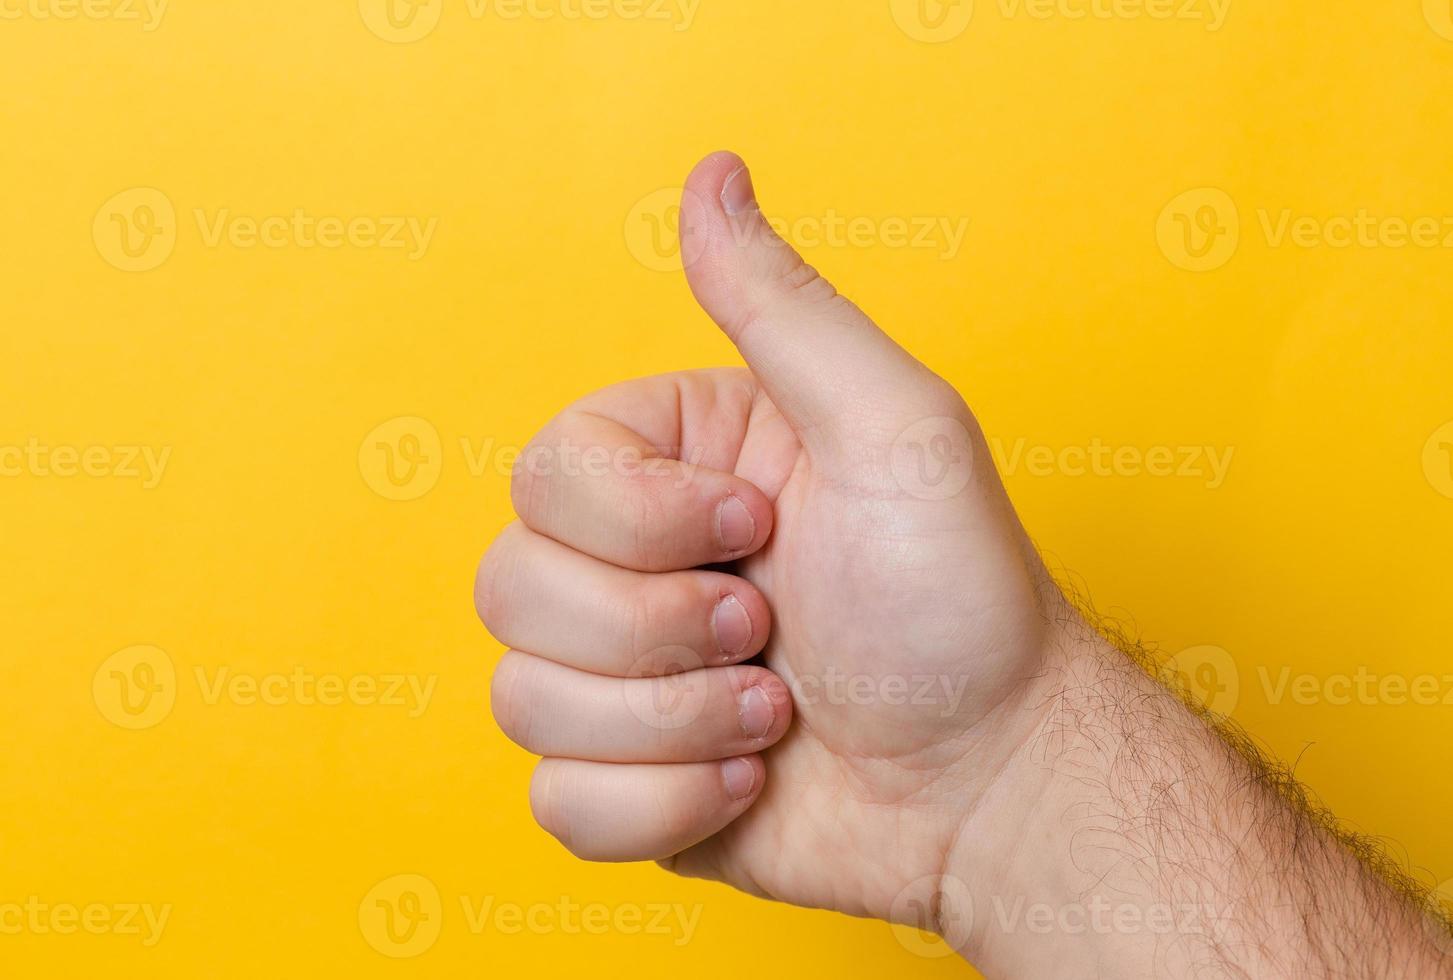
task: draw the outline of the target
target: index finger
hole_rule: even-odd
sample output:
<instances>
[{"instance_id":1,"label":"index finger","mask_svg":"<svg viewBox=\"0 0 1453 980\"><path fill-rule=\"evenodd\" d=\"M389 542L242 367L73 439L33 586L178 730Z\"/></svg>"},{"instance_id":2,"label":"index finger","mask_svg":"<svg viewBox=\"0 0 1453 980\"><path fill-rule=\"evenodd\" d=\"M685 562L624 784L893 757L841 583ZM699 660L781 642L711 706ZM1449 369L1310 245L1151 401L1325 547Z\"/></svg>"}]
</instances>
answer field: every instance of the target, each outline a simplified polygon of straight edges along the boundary
<instances>
[{"instance_id":1,"label":"index finger","mask_svg":"<svg viewBox=\"0 0 1453 980\"><path fill-rule=\"evenodd\" d=\"M745 435L747 414L737 419L730 393L705 416L697 403L702 385L717 389L722 378L672 375L614 386L564 411L531 443L516 465L511 497L525 525L574 549L623 567L654 572L679 570L739 559L760 549L771 535L773 507L762 490L747 480L713 466L732 466ZM750 389L743 389L742 412L750 412Z\"/></svg>"}]
</instances>

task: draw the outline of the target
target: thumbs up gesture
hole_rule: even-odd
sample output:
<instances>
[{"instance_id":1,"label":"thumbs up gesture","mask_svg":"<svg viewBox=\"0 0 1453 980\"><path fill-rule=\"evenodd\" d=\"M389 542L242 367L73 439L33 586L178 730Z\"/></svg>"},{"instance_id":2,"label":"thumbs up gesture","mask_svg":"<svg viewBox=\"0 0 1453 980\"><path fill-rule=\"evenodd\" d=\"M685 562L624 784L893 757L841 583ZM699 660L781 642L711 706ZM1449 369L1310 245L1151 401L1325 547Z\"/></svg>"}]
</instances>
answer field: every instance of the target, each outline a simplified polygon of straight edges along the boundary
<instances>
[{"instance_id":1,"label":"thumbs up gesture","mask_svg":"<svg viewBox=\"0 0 1453 980\"><path fill-rule=\"evenodd\" d=\"M568 407L537 436L516 467L512 497L520 520L501 534L481 564L475 592L479 616L508 651L493 678L492 709L506 735L543 759L533 777L529 799L537 820L579 857L606 861L657 860L674 870L789 902L887 918L915 881L941 872L968 815L994 806L994 781L1015 766L1044 724L1041 687L1073 614L1043 568L1012 510L973 416L953 388L913 358L776 235L758 204L752 176L738 156L719 152L700 163L687 181L680 220L686 275L700 306L740 350L748 368L685 372L615 385Z\"/></svg>"}]
</instances>

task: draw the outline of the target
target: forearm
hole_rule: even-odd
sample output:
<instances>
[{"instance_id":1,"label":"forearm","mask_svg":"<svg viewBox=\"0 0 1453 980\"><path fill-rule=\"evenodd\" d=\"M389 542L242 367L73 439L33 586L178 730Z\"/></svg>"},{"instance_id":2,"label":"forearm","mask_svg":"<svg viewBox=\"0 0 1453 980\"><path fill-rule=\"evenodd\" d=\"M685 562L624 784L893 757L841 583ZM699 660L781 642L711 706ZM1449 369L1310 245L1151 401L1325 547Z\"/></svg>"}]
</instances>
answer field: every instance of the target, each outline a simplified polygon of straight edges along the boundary
<instances>
[{"instance_id":1,"label":"forearm","mask_svg":"<svg viewBox=\"0 0 1453 980\"><path fill-rule=\"evenodd\" d=\"M1453 975L1447 930L1399 875L1379 865L1375 849L1361 847L1308 804L1289 774L1265 762L1245 738L1203 719L1126 655L1095 636L1059 650L1032 697L1041 719L1018 759L965 823L948 856L942 915L949 939L989 976L1120 977L1422 977Z\"/></svg>"}]
</instances>

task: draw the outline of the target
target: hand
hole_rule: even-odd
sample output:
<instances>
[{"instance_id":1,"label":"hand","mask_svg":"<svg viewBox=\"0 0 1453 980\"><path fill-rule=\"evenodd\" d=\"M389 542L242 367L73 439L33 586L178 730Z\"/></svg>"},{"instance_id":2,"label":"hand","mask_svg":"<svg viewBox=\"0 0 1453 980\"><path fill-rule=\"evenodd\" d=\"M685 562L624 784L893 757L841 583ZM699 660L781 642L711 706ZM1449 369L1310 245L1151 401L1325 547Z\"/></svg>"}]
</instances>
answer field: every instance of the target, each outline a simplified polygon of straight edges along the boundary
<instances>
[{"instance_id":1,"label":"hand","mask_svg":"<svg viewBox=\"0 0 1453 980\"><path fill-rule=\"evenodd\" d=\"M493 711L507 735L544 757L530 789L536 819L578 855L597 860L657 860L681 874L715 878L757 895L935 929L984 971L1003 976L1447 976L1453 948L1416 884L1308 802L1292 778L1228 725L1187 707L1143 654L1114 647L1090 629L1049 577L1013 513L972 415L948 385L910 357L770 231L739 158L719 153L698 165L685 188L681 224L688 279L700 304L736 344L751 369L687 373L622 384L579 401L538 436L515 471L514 502L523 522L504 532L483 561L475 593L482 619L510 647L493 681ZM1028 928L1020 910L1048 910L1063 929Z\"/></svg>"},{"instance_id":2,"label":"hand","mask_svg":"<svg viewBox=\"0 0 1453 980\"><path fill-rule=\"evenodd\" d=\"M736 156L722 152L703 160L688 180L680 219L688 279L700 304L737 346L750 367L653 377L608 388L569 407L536 438L516 469L512 496L521 521L503 532L482 563L475 594L481 618L508 651L494 676L492 707L504 732L543 757L529 794L536 819L577 854L595 860L660 860L669 868L789 902L887 918L930 903L964 822L1038 727L1041 702L1033 681L1043 674L1064 607L1013 513L974 419L955 390L905 352L775 235L756 204L751 176ZM760 652L766 668L743 664Z\"/></svg>"}]
</instances>

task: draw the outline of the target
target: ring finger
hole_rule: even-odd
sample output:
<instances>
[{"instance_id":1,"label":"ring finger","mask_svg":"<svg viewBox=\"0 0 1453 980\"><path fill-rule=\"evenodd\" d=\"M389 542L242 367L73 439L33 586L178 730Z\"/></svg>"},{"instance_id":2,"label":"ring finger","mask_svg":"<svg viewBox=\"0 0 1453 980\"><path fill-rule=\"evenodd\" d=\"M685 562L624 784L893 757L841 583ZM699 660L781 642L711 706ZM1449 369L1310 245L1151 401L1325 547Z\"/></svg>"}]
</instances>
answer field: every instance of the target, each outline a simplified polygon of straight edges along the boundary
<instances>
[{"instance_id":1,"label":"ring finger","mask_svg":"<svg viewBox=\"0 0 1453 980\"><path fill-rule=\"evenodd\" d=\"M778 741L790 725L792 708L788 688L775 674L761 667L739 666L696 670L665 677L610 679L511 650L497 666L491 692L492 710L503 732L519 745L541 756L618 763L684 763L710 761L759 752Z\"/></svg>"}]
</instances>

